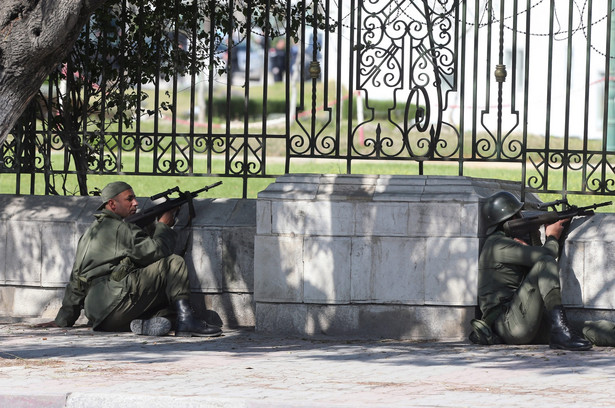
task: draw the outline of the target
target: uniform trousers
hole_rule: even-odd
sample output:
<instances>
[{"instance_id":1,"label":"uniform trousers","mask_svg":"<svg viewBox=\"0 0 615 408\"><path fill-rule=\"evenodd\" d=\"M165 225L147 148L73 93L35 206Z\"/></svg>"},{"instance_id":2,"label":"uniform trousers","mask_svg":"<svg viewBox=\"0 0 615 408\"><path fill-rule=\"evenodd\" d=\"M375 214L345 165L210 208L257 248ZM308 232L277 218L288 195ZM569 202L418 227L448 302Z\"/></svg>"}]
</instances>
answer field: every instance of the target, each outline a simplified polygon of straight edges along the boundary
<instances>
[{"instance_id":1,"label":"uniform trousers","mask_svg":"<svg viewBox=\"0 0 615 408\"><path fill-rule=\"evenodd\" d=\"M542 343L546 338L548 341L548 330L550 326L543 324L543 317L545 309L545 303L556 303L550 306L557 306L557 303L561 304L561 296L557 261L552 256L546 255L540 258L530 270L514 294L505 311L498 316L494 323L494 328L497 334L508 344L525 344L538 342Z\"/></svg>"},{"instance_id":2,"label":"uniform trousers","mask_svg":"<svg viewBox=\"0 0 615 408\"><path fill-rule=\"evenodd\" d=\"M169 307L176 301L182 299L189 299L190 290L187 267L183 258L177 255L170 255L143 268L133 270L125 277L129 293L96 329L104 331L130 331L130 321L137 319L145 319L157 316L173 317L174 311Z\"/></svg>"},{"instance_id":3,"label":"uniform trousers","mask_svg":"<svg viewBox=\"0 0 615 408\"><path fill-rule=\"evenodd\" d=\"M545 315L546 305L561 304L561 295L557 262L552 256L543 256L531 269L515 293L506 310L494 321L494 328L497 334L508 344L545 344L549 343L550 322ZM595 346L602 346L615 347L615 323L609 320L593 320L595 321L572 322L572 327L577 329L588 340Z\"/></svg>"}]
</instances>

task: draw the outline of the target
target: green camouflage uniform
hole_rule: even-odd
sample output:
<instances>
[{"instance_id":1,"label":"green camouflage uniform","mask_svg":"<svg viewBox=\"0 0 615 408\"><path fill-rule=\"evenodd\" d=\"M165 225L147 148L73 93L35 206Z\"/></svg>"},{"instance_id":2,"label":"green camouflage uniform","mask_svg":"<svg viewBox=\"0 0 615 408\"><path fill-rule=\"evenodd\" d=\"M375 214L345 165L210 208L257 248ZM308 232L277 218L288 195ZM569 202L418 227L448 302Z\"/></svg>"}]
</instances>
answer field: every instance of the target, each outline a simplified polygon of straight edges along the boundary
<instances>
[{"instance_id":1,"label":"green camouflage uniform","mask_svg":"<svg viewBox=\"0 0 615 408\"><path fill-rule=\"evenodd\" d=\"M173 254L177 234L165 223L156 223L154 232L151 237L142 229L134 224L126 223L117 214L105 209L99 214L95 214L96 219L79 240L76 256L69 283L66 288L61 308L55 319L56 324L63 327L72 326L79 316L82 308L95 329L113 331L128 331L131 319L152 317L153 315L166 313L166 308L175 300L188 299L190 292L186 265L182 258Z\"/></svg>"},{"instance_id":2,"label":"green camouflage uniform","mask_svg":"<svg viewBox=\"0 0 615 408\"><path fill-rule=\"evenodd\" d=\"M478 299L483 321L493 329L506 344L548 343L549 323L543 318L544 310L561 304L561 294L557 262L559 243L554 237L548 237L542 246L524 245L507 236L501 231L496 231L487 237L479 257L478 290ZM615 325L608 321L587 321L583 326L582 332L588 340L599 346L615 346Z\"/></svg>"}]
</instances>

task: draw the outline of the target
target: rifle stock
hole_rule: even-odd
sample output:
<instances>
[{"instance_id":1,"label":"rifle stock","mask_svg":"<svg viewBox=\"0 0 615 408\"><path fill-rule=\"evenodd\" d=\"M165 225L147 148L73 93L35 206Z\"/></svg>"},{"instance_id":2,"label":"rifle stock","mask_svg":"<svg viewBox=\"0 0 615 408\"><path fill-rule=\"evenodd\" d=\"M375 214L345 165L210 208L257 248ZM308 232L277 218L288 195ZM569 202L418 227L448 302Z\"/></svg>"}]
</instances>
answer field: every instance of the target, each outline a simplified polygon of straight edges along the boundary
<instances>
[{"instance_id":1,"label":"rifle stock","mask_svg":"<svg viewBox=\"0 0 615 408\"><path fill-rule=\"evenodd\" d=\"M188 203L190 208L190 216L194 218L194 209L192 205L192 199L198 196L199 193L206 192L211 189L220 185L223 181L220 181L193 192L188 191L184 192L180 192L178 187L173 188L161 193L156 194L149 198L153 200L165 197L166 201L136 213L135 214L125 218L124 221L135 224L143 228L144 227L150 224L163 214L168 211ZM169 195L175 192L179 193L179 197L171 199Z\"/></svg>"},{"instance_id":2,"label":"rifle stock","mask_svg":"<svg viewBox=\"0 0 615 408\"><path fill-rule=\"evenodd\" d=\"M560 220L580 216L589 216L593 215L596 208L612 204L612 201L610 201L583 207L571 206L567 209L562 211L546 211L530 212L519 218L507 221L503 225L503 229L506 234L512 237L516 237L520 238L525 236L531 232L538 229L540 226L552 224Z\"/></svg>"}]
</instances>

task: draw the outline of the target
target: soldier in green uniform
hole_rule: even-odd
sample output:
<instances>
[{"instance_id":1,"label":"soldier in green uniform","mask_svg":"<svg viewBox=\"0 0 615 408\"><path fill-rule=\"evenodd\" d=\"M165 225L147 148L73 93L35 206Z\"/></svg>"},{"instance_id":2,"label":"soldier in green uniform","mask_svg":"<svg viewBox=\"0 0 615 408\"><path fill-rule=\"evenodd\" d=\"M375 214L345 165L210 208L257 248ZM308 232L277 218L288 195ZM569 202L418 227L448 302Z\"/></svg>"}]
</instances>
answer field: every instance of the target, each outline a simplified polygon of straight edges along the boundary
<instances>
[{"instance_id":1,"label":"soldier in green uniform","mask_svg":"<svg viewBox=\"0 0 615 408\"><path fill-rule=\"evenodd\" d=\"M564 220L545 226L546 241L541 245L530 245L520 239L507 236L503 229L503 224L510 219L518 218L523 205L512 193L502 191L488 197L482 208L482 213L487 229L487 238L481 250L479 258L478 287L478 302L483 317L472 321L473 331L470 337L474 342L485 344L503 343L512 344L548 343L551 348L577 351L588 350L593 346L615 346L615 323L607 320L585 321L580 326L581 336L571 327L562 304L557 259Z\"/></svg>"},{"instance_id":2,"label":"soldier in green uniform","mask_svg":"<svg viewBox=\"0 0 615 408\"><path fill-rule=\"evenodd\" d=\"M520 239L507 236L501 227L505 221L518 217L523 204L510 192L499 192L489 197L483 207L483 214L487 227L487 238L480 253L479 262L478 288L479 306L482 313L482 322L506 344L523 344L548 342L551 348L571 350L589 350L592 346L591 342L576 333L569 325L565 311L562 305L557 259L564 220L545 226L546 240L542 246L532 246Z\"/></svg>"},{"instance_id":3,"label":"soldier in green uniform","mask_svg":"<svg viewBox=\"0 0 615 408\"><path fill-rule=\"evenodd\" d=\"M163 214L155 225L151 236L136 225L124 222L124 218L135 213L138 205L132 187L125 182L112 182L102 190L102 203L93 223L80 238L70 280L66 288L62 304L53 324L62 327L72 326L79 317L82 307L94 330L111 331L131 331L137 334L150 335L166 335L172 328L170 317L175 315L175 335L180 336L217 336L221 334L221 329L195 317L189 301L190 291L186 264L180 256L173 254L177 234L172 228L176 209Z\"/></svg>"}]
</instances>

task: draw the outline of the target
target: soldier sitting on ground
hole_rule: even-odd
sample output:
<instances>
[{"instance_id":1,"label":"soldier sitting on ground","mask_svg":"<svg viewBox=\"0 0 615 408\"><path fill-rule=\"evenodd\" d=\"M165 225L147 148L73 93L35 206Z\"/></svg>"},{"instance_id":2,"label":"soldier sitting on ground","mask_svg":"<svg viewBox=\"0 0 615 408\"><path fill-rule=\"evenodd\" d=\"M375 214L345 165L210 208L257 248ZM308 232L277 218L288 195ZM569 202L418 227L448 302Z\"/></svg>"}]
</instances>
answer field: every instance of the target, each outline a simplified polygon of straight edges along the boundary
<instances>
[{"instance_id":1,"label":"soldier sitting on ground","mask_svg":"<svg viewBox=\"0 0 615 408\"><path fill-rule=\"evenodd\" d=\"M472 320L474 331L470 337L474 342L485 344L503 343L510 344L549 344L551 348L577 351L590 349L592 345L615 346L615 324L608 321L589 321L584 323L582 331L585 337L575 332L568 321L562 302L557 260L565 219L545 226L546 241L540 246L532 246L521 239L508 236L504 231L503 224L510 219L519 218L523 204L510 192L499 192L489 197L482 208L487 232L487 237L479 256L478 289L478 301L483 318Z\"/></svg>"},{"instance_id":2,"label":"soldier sitting on ground","mask_svg":"<svg viewBox=\"0 0 615 408\"><path fill-rule=\"evenodd\" d=\"M102 191L101 213L95 215L96 219L79 240L74 264L61 307L54 321L41 326L72 327L83 309L94 330L109 331L131 331L136 334L157 336L166 335L172 328L171 320L175 320L175 336L220 336L221 329L195 317L189 301L190 291L187 268L183 258L172 253L177 239L173 227L176 209L164 213L155 225L151 236L138 226L122 221L126 217L135 213L138 205L132 187L124 182L114 182L107 185Z\"/></svg>"}]
</instances>

